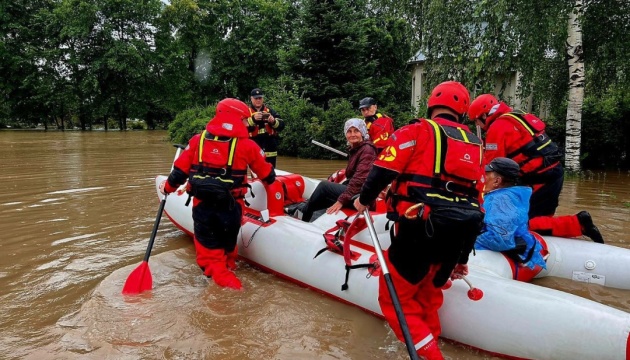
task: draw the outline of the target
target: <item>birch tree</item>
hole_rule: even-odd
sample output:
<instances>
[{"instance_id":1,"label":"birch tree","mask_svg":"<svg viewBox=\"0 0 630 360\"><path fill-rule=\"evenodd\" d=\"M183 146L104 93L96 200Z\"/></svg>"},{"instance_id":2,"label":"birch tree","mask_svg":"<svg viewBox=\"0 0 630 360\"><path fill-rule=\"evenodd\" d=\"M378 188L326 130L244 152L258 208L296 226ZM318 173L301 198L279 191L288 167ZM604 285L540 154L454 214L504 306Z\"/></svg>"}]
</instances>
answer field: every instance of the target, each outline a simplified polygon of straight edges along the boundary
<instances>
[{"instance_id":1,"label":"birch tree","mask_svg":"<svg viewBox=\"0 0 630 360\"><path fill-rule=\"evenodd\" d=\"M569 79L569 87L566 123L565 164L567 169L574 171L580 171L581 126L582 120L582 107L584 100L584 87L585 81L583 48L582 45L582 31L581 20L584 9L583 0L575 0L574 9L570 12L568 22L568 35L566 49L568 57Z\"/></svg>"}]
</instances>

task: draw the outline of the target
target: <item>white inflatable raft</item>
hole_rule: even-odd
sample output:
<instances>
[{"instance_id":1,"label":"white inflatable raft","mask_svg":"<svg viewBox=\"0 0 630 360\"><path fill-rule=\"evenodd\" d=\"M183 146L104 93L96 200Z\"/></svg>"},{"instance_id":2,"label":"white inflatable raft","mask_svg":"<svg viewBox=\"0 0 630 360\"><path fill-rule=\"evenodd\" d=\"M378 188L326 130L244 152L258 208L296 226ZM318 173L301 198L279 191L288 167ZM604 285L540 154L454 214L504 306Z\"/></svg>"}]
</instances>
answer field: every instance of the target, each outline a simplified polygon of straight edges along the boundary
<instances>
[{"instance_id":1,"label":"white inflatable raft","mask_svg":"<svg viewBox=\"0 0 630 360\"><path fill-rule=\"evenodd\" d=\"M489 251L477 251L475 256L470 256L468 280L483 292L483 298L473 302L467 295L469 288L464 281L455 281L452 287L444 292L444 304L440 311L443 337L502 357L521 359L616 359L630 359L630 314L596 302L563 292L513 280L510 264L502 254ZM313 258L325 245L322 234L335 225L336 221L350 214L324 215L309 224L285 215L282 210L286 189L280 183L299 188L307 198L319 181L279 171L280 179L267 188L257 180L253 180L251 190L245 198L250 205L244 210L243 227L238 241L239 253L242 258L260 268L296 283L381 316L377 299L378 289L378 277L369 275L367 269L355 269L350 271L347 291L340 290L346 275L344 257L328 250ZM537 276L554 276L623 289L630 289L630 250L591 242L551 237L544 237L549 249L548 269ZM192 236L193 226L191 205L186 206L187 193L169 194L164 212L178 228ZM363 228L350 242L352 251L360 255L353 263L369 263L374 261L375 256L368 230ZM384 214L373 214L374 224L383 248L387 248L390 243ZM157 176L156 189L165 176Z\"/></svg>"}]
</instances>

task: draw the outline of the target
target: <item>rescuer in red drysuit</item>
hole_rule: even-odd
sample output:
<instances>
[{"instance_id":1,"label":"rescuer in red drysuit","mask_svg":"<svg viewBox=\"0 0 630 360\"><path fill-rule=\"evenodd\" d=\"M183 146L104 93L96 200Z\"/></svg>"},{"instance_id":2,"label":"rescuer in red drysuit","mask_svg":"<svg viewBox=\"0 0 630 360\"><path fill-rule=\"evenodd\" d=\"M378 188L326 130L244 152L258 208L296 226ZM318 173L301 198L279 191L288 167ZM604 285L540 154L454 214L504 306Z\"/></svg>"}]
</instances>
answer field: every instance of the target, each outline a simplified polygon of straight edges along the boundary
<instances>
[{"instance_id":1,"label":"rescuer in red drysuit","mask_svg":"<svg viewBox=\"0 0 630 360\"><path fill-rule=\"evenodd\" d=\"M428 114L431 119L419 119L397 130L390 138L389 146L379 155L363 187L359 198L355 200L355 206L359 212L363 212L368 204L375 200L381 191L393 180L388 197L388 218L395 221L391 234L391 245L385 253L385 258L405 316L418 355L431 360L443 359L436 340L441 332L438 310L443 302L442 288L449 278L460 278L468 273L468 258L477 236L482 228L483 214L480 209L476 184L482 173L482 142L462 122L470 101L467 89L459 82L449 81L440 84L434 88L428 101ZM399 339L404 339L385 280L381 276L379 286L379 303L384 316Z\"/></svg>"},{"instance_id":2,"label":"rescuer in red drysuit","mask_svg":"<svg viewBox=\"0 0 630 360\"><path fill-rule=\"evenodd\" d=\"M227 98L217 104L215 117L209 121L203 133L193 136L186 148L175 162L173 170L166 181L162 183L160 189L165 193L171 193L188 180L187 190L193 197L194 242L196 251L196 260L206 276L211 277L217 285L237 289L242 289L241 282L233 272L237 255L236 241L241 224L243 199L247 189L247 169L248 165L267 185L275 181L275 173L271 164L266 162L261 148L249 138L246 126L250 112L248 106L239 100Z\"/></svg>"}]
</instances>

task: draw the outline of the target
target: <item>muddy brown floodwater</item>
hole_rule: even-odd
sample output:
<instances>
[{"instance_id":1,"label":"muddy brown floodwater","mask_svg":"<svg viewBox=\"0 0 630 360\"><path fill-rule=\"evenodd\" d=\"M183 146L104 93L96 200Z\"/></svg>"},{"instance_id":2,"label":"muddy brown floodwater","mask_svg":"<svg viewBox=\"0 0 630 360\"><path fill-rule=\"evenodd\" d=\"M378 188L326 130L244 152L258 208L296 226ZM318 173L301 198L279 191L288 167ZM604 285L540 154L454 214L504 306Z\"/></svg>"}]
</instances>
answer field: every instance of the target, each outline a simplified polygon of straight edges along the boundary
<instances>
[{"instance_id":1,"label":"muddy brown floodwater","mask_svg":"<svg viewBox=\"0 0 630 360\"><path fill-rule=\"evenodd\" d=\"M403 344L397 341L385 322L371 315L242 264L239 274L247 290L240 293L219 288L207 282L196 265L191 240L165 218L160 226L150 263L154 279L154 290L131 301L120 294L126 276L142 261L158 206L152 179L159 174L167 174L175 149L166 141L166 132L62 132L0 131L2 182L3 194L0 207L0 359L381 359L407 359L407 354ZM567 179L561 199L560 214L570 214L588 208L609 244L630 248L630 173L587 173L586 179ZM630 292L547 277L535 283L566 291L630 312ZM280 157L278 161L279 168L321 178L346 165L344 160L319 161ZM440 340L446 359L491 359L488 355Z\"/></svg>"}]
</instances>

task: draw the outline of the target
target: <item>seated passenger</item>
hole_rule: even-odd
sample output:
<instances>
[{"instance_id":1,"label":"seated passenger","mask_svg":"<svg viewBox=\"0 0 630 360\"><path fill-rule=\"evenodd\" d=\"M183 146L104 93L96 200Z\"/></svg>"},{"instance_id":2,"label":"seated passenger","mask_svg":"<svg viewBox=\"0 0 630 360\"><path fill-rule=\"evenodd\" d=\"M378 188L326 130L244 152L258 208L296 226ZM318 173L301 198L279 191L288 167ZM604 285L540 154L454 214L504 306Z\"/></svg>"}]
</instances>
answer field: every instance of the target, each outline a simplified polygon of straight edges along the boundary
<instances>
[{"instance_id":1,"label":"seated passenger","mask_svg":"<svg viewBox=\"0 0 630 360\"><path fill-rule=\"evenodd\" d=\"M342 207L347 207L352 208L352 197L359 193L376 158L376 149L372 142L369 140L367 127L364 121L355 117L346 121L344 128L344 133L349 146L348 157L348 164L345 171L347 185L340 184L327 181L320 182L308 200L299 210L303 213L302 220L307 222L311 220L313 212L327 208L326 214L337 214Z\"/></svg>"},{"instance_id":2,"label":"seated passenger","mask_svg":"<svg viewBox=\"0 0 630 360\"><path fill-rule=\"evenodd\" d=\"M547 268L541 252L542 246L529 231L528 224L529 201L532 193L532 187L516 185L519 177L519 165L514 161L507 158L499 157L492 160L485 168L484 202L483 206L485 210L485 232L478 236L475 245L475 249L482 250L490 250L502 252L517 264L533 269L537 267L541 269Z\"/></svg>"}]
</instances>

